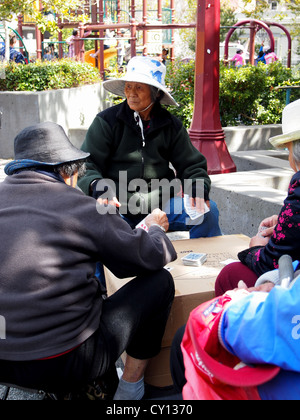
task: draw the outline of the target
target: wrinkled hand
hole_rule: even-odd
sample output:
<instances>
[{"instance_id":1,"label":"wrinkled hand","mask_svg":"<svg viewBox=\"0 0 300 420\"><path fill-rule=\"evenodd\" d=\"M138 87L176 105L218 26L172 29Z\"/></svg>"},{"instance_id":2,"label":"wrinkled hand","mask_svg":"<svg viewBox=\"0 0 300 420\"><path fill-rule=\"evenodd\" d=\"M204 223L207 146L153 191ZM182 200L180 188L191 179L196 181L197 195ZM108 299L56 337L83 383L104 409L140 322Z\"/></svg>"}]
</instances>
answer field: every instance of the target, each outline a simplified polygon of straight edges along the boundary
<instances>
[{"instance_id":1,"label":"wrinkled hand","mask_svg":"<svg viewBox=\"0 0 300 420\"><path fill-rule=\"evenodd\" d=\"M274 283L270 282L267 282L257 287L248 288L246 284L241 280L238 285L238 290L246 290L250 293L255 292L263 292L268 293L275 287Z\"/></svg>"},{"instance_id":2,"label":"wrinkled hand","mask_svg":"<svg viewBox=\"0 0 300 420\"><path fill-rule=\"evenodd\" d=\"M268 238L270 238L273 234L275 228L278 223L278 215L274 215L262 221L259 227L259 231L261 236Z\"/></svg>"},{"instance_id":3,"label":"wrinkled hand","mask_svg":"<svg viewBox=\"0 0 300 420\"><path fill-rule=\"evenodd\" d=\"M268 243L270 238L268 237L261 237L260 235L256 235L258 236L253 237L250 242L250 248L257 246L266 246Z\"/></svg>"},{"instance_id":4,"label":"wrinkled hand","mask_svg":"<svg viewBox=\"0 0 300 420\"><path fill-rule=\"evenodd\" d=\"M154 223L154 225L157 224L160 226L162 226L165 230L167 232L169 228L169 222L166 213L162 211L159 209L155 209L150 215L149 214L145 220L145 222L148 228L150 228Z\"/></svg>"},{"instance_id":5,"label":"wrinkled hand","mask_svg":"<svg viewBox=\"0 0 300 420\"><path fill-rule=\"evenodd\" d=\"M100 205L111 205L116 207L119 208L121 207L121 205L117 198L115 197L114 196L111 200L98 198L97 201Z\"/></svg>"},{"instance_id":6,"label":"wrinkled hand","mask_svg":"<svg viewBox=\"0 0 300 420\"><path fill-rule=\"evenodd\" d=\"M278 215L274 215L262 221L259 227L259 230L257 235L251 239L250 243L250 247L259 246L266 246L268 243L274 232L274 230L278 222Z\"/></svg>"}]
</instances>

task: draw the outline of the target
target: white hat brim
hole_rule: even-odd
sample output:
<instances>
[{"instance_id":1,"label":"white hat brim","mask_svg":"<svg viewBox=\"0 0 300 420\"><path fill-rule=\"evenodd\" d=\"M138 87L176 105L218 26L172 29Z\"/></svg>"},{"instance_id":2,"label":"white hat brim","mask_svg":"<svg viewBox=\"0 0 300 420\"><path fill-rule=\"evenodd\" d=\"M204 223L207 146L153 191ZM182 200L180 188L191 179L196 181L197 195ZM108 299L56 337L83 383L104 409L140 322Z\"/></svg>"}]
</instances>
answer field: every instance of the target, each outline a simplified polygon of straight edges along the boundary
<instances>
[{"instance_id":1,"label":"white hat brim","mask_svg":"<svg viewBox=\"0 0 300 420\"><path fill-rule=\"evenodd\" d=\"M269 142L276 148L285 148L288 143L295 141L300 140L300 130L296 131L295 131L277 136L270 138Z\"/></svg>"},{"instance_id":2,"label":"white hat brim","mask_svg":"<svg viewBox=\"0 0 300 420\"><path fill-rule=\"evenodd\" d=\"M103 87L109 92L121 97L125 97L125 83L130 82L141 83L156 87L157 88L164 92L164 95L160 102L165 105L178 106L178 104L171 95L168 91L166 87L152 79L150 79L142 75L135 74L133 78L127 75L122 78L118 79L108 80L103 83Z\"/></svg>"}]
</instances>

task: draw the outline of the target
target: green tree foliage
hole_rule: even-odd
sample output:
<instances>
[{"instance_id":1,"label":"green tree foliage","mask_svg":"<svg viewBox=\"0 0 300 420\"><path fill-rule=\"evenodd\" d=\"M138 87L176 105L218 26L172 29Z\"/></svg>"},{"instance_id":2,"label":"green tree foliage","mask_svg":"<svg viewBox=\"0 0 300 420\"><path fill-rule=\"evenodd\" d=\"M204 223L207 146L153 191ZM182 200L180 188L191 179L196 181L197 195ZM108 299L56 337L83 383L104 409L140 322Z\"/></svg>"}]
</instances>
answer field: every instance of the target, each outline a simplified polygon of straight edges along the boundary
<instances>
[{"instance_id":1,"label":"green tree foliage","mask_svg":"<svg viewBox=\"0 0 300 420\"><path fill-rule=\"evenodd\" d=\"M221 27L220 32L220 42L224 41L228 32L228 27L230 27L237 23L237 18L234 10L225 0L221 0L221 10L220 23ZM192 34L190 30L182 30L182 36L186 41L191 51L195 52L196 48L196 34L194 30ZM188 4L189 6L187 16L182 19L191 22L191 21L195 22L197 18L196 11L197 13L197 2L194 0L188 0ZM232 35L231 40L232 42L237 41L242 31L238 30Z\"/></svg>"},{"instance_id":2,"label":"green tree foliage","mask_svg":"<svg viewBox=\"0 0 300 420\"><path fill-rule=\"evenodd\" d=\"M281 86L300 86L299 74L293 74L292 70L285 67L279 62L270 65L248 66L239 69L226 67L221 64L220 73L220 110L222 126L252 125L273 124L280 123L282 112L286 104L286 89L275 89ZM169 110L180 119L184 124L186 128L190 127L193 115L194 101L194 68L195 64L193 61L187 64L180 62L176 62L172 65L168 65L167 82L175 99L180 104L180 108L174 107ZM291 100L300 99L300 89L293 89Z\"/></svg>"},{"instance_id":3,"label":"green tree foliage","mask_svg":"<svg viewBox=\"0 0 300 420\"><path fill-rule=\"evenodd\" d=\"M47 19L47 14L51 13L55 15L59 15L63 19L76 21L85 19L85 16L80 12L83 12L83 6L84 2L81 0L42 0L43 7L41 11L36 8L36 2L32 0L1 0L0 5L0 21L12 21L14 15L25 14L32 18L42 32L48 31L52 32L58 29L56 21Z\"/></svg>"}]
</instances>

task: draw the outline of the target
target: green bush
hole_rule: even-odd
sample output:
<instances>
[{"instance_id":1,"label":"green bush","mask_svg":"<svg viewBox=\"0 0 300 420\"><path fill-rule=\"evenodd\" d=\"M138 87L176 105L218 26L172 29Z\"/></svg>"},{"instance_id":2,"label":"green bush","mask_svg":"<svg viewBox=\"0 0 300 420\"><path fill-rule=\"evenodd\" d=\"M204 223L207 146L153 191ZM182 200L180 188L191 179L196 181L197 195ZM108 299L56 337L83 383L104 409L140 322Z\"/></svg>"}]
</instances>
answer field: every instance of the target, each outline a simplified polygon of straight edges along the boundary
<instances>
[{"instance_id":1,"label":"green bush","mask_svg":"<svg viewBox=\"0 0 300 420\"><path fill-rule=\"evenodd\" d=\"M11 62L5 66L5 78L0 80L0 91L41 91L53 89L59 89L76 87L88 84L96 83L101 81L98 70L86 63L81 63L69 60L62 60L58 61L39 61L26 65L16 64Z\"/></svg>"},{"instance_id":2,"label":"green bush","mask_svg":"<svg viewBox=\"0 0 300 420\"><path fill-rule=\"evenodd\" d=\"M299 84L299 81L294 79L291 71L278 62L271 65L248 66L236 69L221 66L220 73L220 110L222 125L224 126L241 124L248 125L273 124L281 122L282 111L286 104L286 90L277 90L276 88L282 86ZM292 100L300 98L300 91L294 90Z\"/></svg>"},{"instance_id":3,"label":"green bush","mask_svg":"<svg viewBox=\"0 0 300 420\"><path fill-rule=\"evenodd\" d=\"M220 66L220 111L222 126L252 125L275 124L281 122L282 111L286 104L286 90L275 89L281 86L287 86L300 85L299 74L285 67L279 62L270 65L248 66L237 69ZM186 64L176 62L168 66L167 77L167 83L175 99L180 104L179 108L172 107L170 111L180 119L188 129L192 120L194 104L194 75L195 63L193 62ZM291 99L293 101L300 98L300 90L293 88Z\"/></svg>"},{"instance_id":4,"label":"green bush","mask_svg":"<svg viewBox=\"0 0 300 420\"><path fill-rule=\"evenodd\" d=\"M172 106L168 108L171 113L176 116L181 120L185 127L190 127L193 115L194 103L194 94L195 72L195 63L194 61L184 64L178 61L172 64L168 64L167 71L166 79L166 83L170 90L174 98L181 107Z\"/></svg>"}]
</instances>

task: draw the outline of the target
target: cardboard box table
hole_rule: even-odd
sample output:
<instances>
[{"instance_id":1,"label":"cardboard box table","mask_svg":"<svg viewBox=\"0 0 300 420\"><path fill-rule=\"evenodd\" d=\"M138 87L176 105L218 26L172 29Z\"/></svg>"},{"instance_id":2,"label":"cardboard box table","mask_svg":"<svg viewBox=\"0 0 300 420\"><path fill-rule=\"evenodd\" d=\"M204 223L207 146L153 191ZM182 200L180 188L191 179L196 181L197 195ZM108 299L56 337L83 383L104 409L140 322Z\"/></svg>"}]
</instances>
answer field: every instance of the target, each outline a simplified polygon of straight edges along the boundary
<instances>
[{"instance_id":1,"label":"cardboard box table","mask_svg":"<svg viewBox=\"0 0 300 420\"><path fill-rule=\"evenodd\" d=\"M173 338L177 330L187 322L190 312L202 303L213 299L215 295L214 288L216 278L222 269L229 261L233 260L238 261L237 254L241 251L248 248L250 239L246 236L242 235L231 235L212 238L206 238L174 241L173 244L177 252L178 256L177 260L165 267L170 271L174 279L176 292L173 304L163 340L161 353L155 358L150 361L145 377L145 381L150 384L155 386L162 387L172 385L172 380L170 372L170 350ZM207 262L203 265L199 267L183 266L182 258L191 252L202 253L207 253ZM109 296L126 284L130 279L120 279L113 275L109 270L105 269L107 288Z\"/></svg>"}]
</instances>

